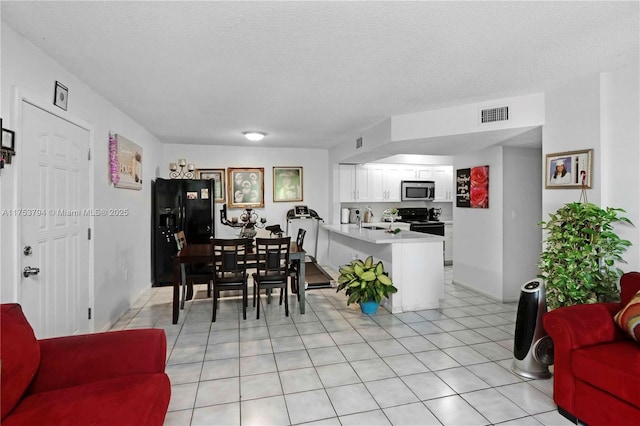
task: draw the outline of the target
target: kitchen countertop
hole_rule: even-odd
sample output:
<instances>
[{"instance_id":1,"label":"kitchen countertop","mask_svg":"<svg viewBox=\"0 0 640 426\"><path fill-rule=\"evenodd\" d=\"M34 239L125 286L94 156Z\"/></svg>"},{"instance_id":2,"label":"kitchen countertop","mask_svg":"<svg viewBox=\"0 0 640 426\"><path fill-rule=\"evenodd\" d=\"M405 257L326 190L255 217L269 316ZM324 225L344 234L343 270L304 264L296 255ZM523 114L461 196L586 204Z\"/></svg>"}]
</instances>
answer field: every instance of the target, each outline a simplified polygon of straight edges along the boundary
<instances>
[{"instance_id":1,"label":"kitchen countertop","mask_svg":"<svg viewBox=\"0 0 640 426\"><path fill-rule=\"evenodd\" d=\"M321 228L356 239L376 244L403 243L441 242L444 241L444 237L435 235L403 230L397 234L388 233L384 230L365 229L368 226L381 226L374 223L365 223L361 230L354 224L322 224ZM385 229L389 224L387 223Z\"/></svg>"}]
</instances>

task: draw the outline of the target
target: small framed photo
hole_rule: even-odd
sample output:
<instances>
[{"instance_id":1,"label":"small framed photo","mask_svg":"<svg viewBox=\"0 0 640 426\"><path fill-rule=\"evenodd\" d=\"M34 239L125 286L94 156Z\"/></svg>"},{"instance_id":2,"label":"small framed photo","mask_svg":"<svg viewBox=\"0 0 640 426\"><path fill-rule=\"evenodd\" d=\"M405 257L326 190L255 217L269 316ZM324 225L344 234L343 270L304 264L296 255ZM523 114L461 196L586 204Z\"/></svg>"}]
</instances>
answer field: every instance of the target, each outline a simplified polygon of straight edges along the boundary
<instances>
[{"instance_id":1,"label":"small framed photo","mask_svg":"<svg viewBox=\"0 0 640 426\"><path fill-rule=\"evenodd\" d=\"M186 195L188 200L197 200L198 198L198 192L196 191L188 191Z\"/></svg>"},{"instance_id":2,"label":"small framed photo","mask_svg":"<svg viewBox=\"0 0 640 426\"><path fill-rule=\"evenodd\" d=\"M15 153L15 132L11 130L5 129L3 127L2 132L2 139L1 146L3 150L10 151L11 153Z\"/></svg>"},{"instance_id":3,"label":"small framed photo","mask_svg":"<svg viewBox=\"0 0 640 426\"><path fill-rule=\"evenodd\" d=\"M59 82L57 80L55 84L54 99L54 105L55 105L66 111L68 102L68 88Z\"/></svg>"},{"instance_id":4,"label":"small framed photo","mask_svg":"<svg viewBox=\"0 0 640 426\"><path fill-rule=\"evenodd\" d=\"M303 201L303 167L273 167L273 202L292 202Z\"/></svg>"},{"instance_id":5,"label":"small framed photo","mask_svg":"<svg viewBox=\"0 0 640 426\"><path fill-rule=\"evenodd\" d=\"M230 208L264 208L264 168L227 168L228 178L228 203Z\"/></svg>"},{"instance_id":6,"label":"small framed photo","mask_svg":"<svg viewBox=\"0 0 640 426\"><path fill-rule=\"evenodd\" d=\"M196 169L196 179L210 179L214 180L213 190L214 192L214 202L225 202L225 191L226 187L225 182L225 169Z\"/></svg>"},{"instance_id":7,"label":"small framed photo","mask_svg":"<svg viewBox=\"0 0 640 426\"><path fill-rule=\"evenodd\" d=\"M593 149L574 151L546 154L545 188L550 189L575 188L592 188L592 163Z\"/></svg>"}]
</instances>

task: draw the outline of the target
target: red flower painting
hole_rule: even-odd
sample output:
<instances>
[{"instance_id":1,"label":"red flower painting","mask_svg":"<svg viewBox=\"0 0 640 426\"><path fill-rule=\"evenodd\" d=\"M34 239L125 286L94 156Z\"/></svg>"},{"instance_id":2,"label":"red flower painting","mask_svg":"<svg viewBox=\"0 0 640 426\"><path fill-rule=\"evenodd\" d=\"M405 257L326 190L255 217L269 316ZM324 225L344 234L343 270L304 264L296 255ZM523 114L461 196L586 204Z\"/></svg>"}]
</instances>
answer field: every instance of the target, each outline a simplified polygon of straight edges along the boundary
<instances>
[{"instance_id":1,"label":"red flower painting","mask_svg":"<svg viewBox=\"0 0 640 426\"><path fill-rule=\"evenodd\" d=\"M470 206L473 208L489 208L489 192L488 188L489 180L489 166L479 166L471 168L470 176Z\"/></svg>"}]
</instances>

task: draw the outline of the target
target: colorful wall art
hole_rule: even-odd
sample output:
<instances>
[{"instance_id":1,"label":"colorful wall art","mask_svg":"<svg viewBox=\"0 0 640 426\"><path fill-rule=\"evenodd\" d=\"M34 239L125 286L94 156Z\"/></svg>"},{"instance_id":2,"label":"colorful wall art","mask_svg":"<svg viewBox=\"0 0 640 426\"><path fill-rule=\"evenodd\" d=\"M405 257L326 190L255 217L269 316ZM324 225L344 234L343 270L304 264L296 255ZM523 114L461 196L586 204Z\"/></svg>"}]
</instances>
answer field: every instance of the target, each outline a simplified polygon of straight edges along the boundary
<instances>
[{"instance_id":1,"label":"colorful wall art","mask_svg":"<svg viewBox=\"0 0 640 426\"><path fill-rule=\"evenodd\" d=\"M455 170L456 172L456 207L471 208L489 208L489 165Z\"/></svg>"},{"instance_id":2,"label":"colorful wall art","mask_svg":"<svg viewBox=\"0 0 640 426\"><path fill-rule=\"evenodd\" d=\"M127 139L121 135L110 133L109 138L110 164L110 177L115 187L122 188L140 190L142 189L142 147Z\"/></svg>"}]
</instances>

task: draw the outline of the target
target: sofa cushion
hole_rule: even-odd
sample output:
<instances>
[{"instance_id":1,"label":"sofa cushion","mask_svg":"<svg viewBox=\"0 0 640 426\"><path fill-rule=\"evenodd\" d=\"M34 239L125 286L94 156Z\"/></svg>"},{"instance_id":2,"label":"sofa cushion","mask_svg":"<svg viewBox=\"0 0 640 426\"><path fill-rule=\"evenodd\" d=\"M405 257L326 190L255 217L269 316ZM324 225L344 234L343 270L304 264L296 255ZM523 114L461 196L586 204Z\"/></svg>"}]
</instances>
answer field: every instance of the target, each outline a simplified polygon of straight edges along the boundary
<instances>
[{"instance_id":1,"label":"sofa cushion","mask_svg":"<svg viewBox=\"0 0 640 426\"><path fill-rule=\"evenodd\" d=\"M109 379L82 385L33 394L26 397L3 423L3 426L20 425L106 425L133 426L155 424L162 424L170 396L169 378L163 372L153 374L140 374Z\"/></svg>"},{"instance_id":2,"label":"sofa cushion","mask_svg":"<svg viewBox=\"0 0 640 426\"><path fill-rule=\"evenodd\" d=\"M615 322L630 336L636 341L640 343L640 289L633 297L614 317Z\"/></svg>"},{"instance_id":3,"label":"sofa cushion","mask_svg":"<svg viewBox=\"0 0 640 426\"><path fill-rule=\"evenodd\" d=\"M575 377L605 391L640 408L640 346L632 340L625 340L613 343L584 347L573 352L573 360L572 369Z\"/></svg>"},{"instance_id":4,"label":"sofa cushion","mask_svg":"<svg viewBox=\"0 0 640 426\"><path fill-rule=\"evenodd\" d=\"M14 408L25 392L35 375L40 363L40 348L33 331L26 319L19 304L2 304L1 308L0 329L0 366L1 400L0 404L3 423L6 416Z\"/></svg>"}]
</instances>

